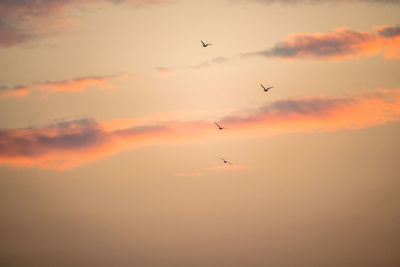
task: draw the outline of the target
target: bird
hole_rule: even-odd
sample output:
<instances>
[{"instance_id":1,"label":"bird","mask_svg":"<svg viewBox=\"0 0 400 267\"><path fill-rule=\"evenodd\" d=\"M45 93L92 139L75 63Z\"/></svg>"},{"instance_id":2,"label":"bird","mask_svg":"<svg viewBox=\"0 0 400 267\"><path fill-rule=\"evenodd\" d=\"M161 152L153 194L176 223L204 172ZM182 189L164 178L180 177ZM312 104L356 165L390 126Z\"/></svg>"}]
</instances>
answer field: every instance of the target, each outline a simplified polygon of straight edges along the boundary
<instances>
[{"instance_id":1,"label":"bird","mask_svg":"<svg viewBox=\"0 0 400 267\"><path fill-rule=\"evenodd\" d=\"M221 127L216 121L215 123L217 126L219 130L227 129L229 128Z\"/></svg>"},{"instance_id":2,"label":"bird","mask_svg":"<svg viewBox=\"0 0 400 267\"><path fill-rule=\"evenodd\" d=\"M219 158L225 163L223 164L228 164L233 165L231 162L226 160L222 158Z\"/></svg>"},{"instance_id":3,"label":"bird","mask_svg":"<svg viewBox=\"0 0 400 267\"><path fill-rule=\"evenodd\" d=\"M263 88L265 92L269 92L267 91L271 89L274 87L270 87L266 88L261 84L260 84L262 88Z\"/></svg>"},{"instance_id":4,"label":"bird","mask_svg":"<svg viewBox=\"0 0 400 267\"><path fill-rule=\"evenodd\" d=\"M204 43L201 39L201 42L203 47L208 47L206 46L211 45L213 44L208 44Z\"/></svg>"}]
</instances>

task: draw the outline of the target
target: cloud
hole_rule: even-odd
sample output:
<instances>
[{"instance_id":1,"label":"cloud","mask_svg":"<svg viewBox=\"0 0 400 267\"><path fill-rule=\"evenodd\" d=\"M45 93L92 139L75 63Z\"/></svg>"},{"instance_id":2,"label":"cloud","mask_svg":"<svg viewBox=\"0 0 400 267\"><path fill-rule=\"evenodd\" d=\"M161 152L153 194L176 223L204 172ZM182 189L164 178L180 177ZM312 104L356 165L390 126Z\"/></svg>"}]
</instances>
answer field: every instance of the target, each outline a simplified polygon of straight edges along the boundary
<instances>
[{"instance_id":1,"label":"cloud","mask_svg":"<svg viewBox=\"0 0 400 267\"><path fill-rule=\"evenodd\" d=\"M154 123L138 123L141 119L131 120L120 120L100 122L85 119L83 120L59 123L40 128L0 129L0 164L6 164L16 166L38 167L60 170L68 169L97 160L134 147L161 144L181 143L192 140L200 140L210 133L215 133L214 121L161 121ZM230 128L230 134L239 138L248 138L300 132L305 133L358 129L394 122L400 120L400 89L392 90L381 89L357 95L335 97L323 96L316 96L285 99L266 104L256 109L238 112L225 117L220 122Z\"/></svg>"},{"instance_id":2,"label":"cloud","mask_svg":"<svg viewBox=\"0 0 400 267\"><path fill-rule=\"evenodd\" d=\"M215 57L210 60L201 62L201 63L194 65L193 65L188 68L195 69L201 69L209 67L214 64L222 64L227 62L231 60L230 59L225 57Z\"/></svg>"},{"instance_id":3,"label":"cloud","mask_svg":"<svg viewBox=\"0 0 400 267\"><path fill-rule=\"evenodd\" d=\"M77 22L76 18L70 16L69 12L73 9L83 8L87 8L93 5L104 3L121 4L134 4L138 5L162 3L170 2L167 0L38 0L0 0L0 47L7 47L23 43L32 40L45 37L49 35L57 33L69 28Z\"/></svg>"},{"instance_id":4,"label":"cloud","mask_svg":"<svg viewBox=\"0 0 400 267\"><path fill-rule=\"evenodd\" d=\"M376 27L376 29L378 33L380 36L389 38L396 37L400 36L400 25L392 26L386 26L386 25L384 26Z\"/></svg>"},{"instance_id":5,"label":"cloud","mask_svg":"<svg viewBox=\"0 0 400 267\"><path fill-rule=\"evenodd\" d=\"M121 123L114 124L109 122L101 123L86 119L77 121L65 122L40 128L12 129L4 129L0 130L0 163L18 166L40 166L38 167L60 170L69 169L116 153L123 150L137 146L149 145L180 140L185 137L197 137L202 134L202 129L206 128L200 123L193 122L179 123L173 122L157 125L124 125ZM125 126L119 129L118 126Z\"/></svg>"},{"instance_id":6,"label":"cloud","mask_svg":"<svg viewBox=\"0 0 400 267\"><path fill-rule=\"evenodd\" d=\"M21 97L25 96L29 94L29 88L24 86L16 86L13 88L9 89L8 87L2 86L0 88L0 99L8 98Z\"/></svg>"},{"instance_id":7,"label":"cloud","mask_svg":"<svg viewBox=\"0 0 400 267\"><path fill-rule=\"evenodd\" d=\"M334 131L346 129L358 129L383 124L394 121L400 120L400 89L392 90L385 90L383 89L353 96L337 97L318 96L288 99L276 101L250 111L243 115L233 115L223 118L220 122L231 128L236 128L242 131L252 130L251 134L259 133L267 131L271 134L277 134L293 132L303 132Z\"/></svg>"},{"instance_id":8,"label":"cloud","mask_svg":"<svg viewBox=\"0 0 400 267\"><path fill-rule=\"evenodd\" d=\"M165 67L158 67L156 68L157 72L157 76L158 75L162 77L166 77L172 75L174 73L173 70L173 69Z\"/></svg>"},{"instance_id":9,"label":"cloud","mask_svg":"<svg viewBox=\"0 0 400 267\"><path fill-rule=\"evenodd\" d=\"M372 56L383 52L385 58L400 58L400 26L381 26L376 28L376 32L359 32L345 28L335 29L333 32L324 34L323 33L307 34L300 33L289 35L285 40L266 50L245 54L242 56L257 56L274 57L290 59L302 58L316 60L331 59L338 60L346 58L358 58L362 56Z\"/></svg>"},{"instance_id":10,"label":"cloud","mask_svg":"<svg viewBox=\"0 0 400 267\"><path fill-rule=\"evenodd\" d=\"M17 86L13 88L9 88L4 86L0 87L0 99L4 98L21 97L27 96L32 90L36 90L52 92L60 92L62 91L74 93L78 92L82 92L86 90L90 87L95 87L105 89L111 89L115 86L110 82L116 80L135 78L135 75L131 74L115 74L117 75L99 76L94 76L77 78L69 80L55 81L37 82L27 86Z\"/></svg>"}]
</instances>

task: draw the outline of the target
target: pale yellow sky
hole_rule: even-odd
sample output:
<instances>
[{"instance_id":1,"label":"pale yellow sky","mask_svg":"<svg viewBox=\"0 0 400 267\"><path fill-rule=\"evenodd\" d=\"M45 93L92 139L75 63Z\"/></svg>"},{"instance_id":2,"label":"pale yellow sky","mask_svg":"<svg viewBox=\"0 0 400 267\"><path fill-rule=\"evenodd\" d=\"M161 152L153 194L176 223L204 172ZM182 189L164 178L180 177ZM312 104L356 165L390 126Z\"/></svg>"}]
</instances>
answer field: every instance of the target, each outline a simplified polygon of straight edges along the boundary
<instances>
[{"instance_id":1,"label":"pale yellow sky","mask_svg":"<svg viewBox=\"0 0 400 267\"><path fill-rule=\"evenodd\" d=\"M398 30L400 7L398 3L379 4L360 1L333 4L283 3L266 4L261 1L210 1L178 0L165 3L130 4L124 1L116 5L107 0L92 1L84 7L70 0L58 10L49 4L43 8L52 15L33 15L22 6L0 1L0 29L5 37L0 39L0 182L0 265L5 266L299 266L399 266L399 172L400 65L399 54L388 59L384 51L399 51L399 36L381 37L376 27L385 26ZM331 58L295 56L291 58L258 56L242 57L245 53L265 51L285 41L296 42L295 34L318 44L305 51L312 53L335 37L333 48L345 47ZM5 46L8 31L19 31L9 25L23 28L36 38ZM344 26L360 39L340 35L334 31ZM379 50L369 50L357 58L351 54L375 44ZM24 85L26 95L12 95L12 87ZM218 131L214 121L220 121L230 129ZM275 86L266 95L260 84ZM229 159L235 165L226 167L219 158ZM47 35L38 34L52 28L50 24L59 29ZM201 47L200 40L214 44L206 48ZM192 68L207 61L206 67ZM168 70L161 76L158 68ZM32 5L32 1L26 1L25 7Z\"/></svg>"}]
</instances>

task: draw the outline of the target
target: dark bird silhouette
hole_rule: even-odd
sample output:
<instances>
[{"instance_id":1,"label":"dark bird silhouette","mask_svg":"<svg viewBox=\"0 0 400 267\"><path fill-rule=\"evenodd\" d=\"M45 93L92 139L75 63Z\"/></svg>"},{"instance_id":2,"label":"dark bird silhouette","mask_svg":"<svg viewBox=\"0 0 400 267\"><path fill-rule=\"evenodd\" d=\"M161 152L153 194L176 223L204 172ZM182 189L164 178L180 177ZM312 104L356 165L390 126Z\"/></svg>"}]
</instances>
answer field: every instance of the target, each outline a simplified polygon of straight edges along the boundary
<instances>
[{"instance_id":1,"label":"dark bird silhouette","mask_svg":"<svg viewBox=\"0 0 400 267\"><path fill-rule=\"evenodd\" d=\"M201 42L203 47L208 47L206 46L211 45L213 44L206 43L208 44L204 43L201 39Z\"/></svg>"},{"instance_id":2,"label":"dark bird silhouette","mask_svg":"<svg viewBox=\"0 0 400 267\"><path fill-rule=\"evenodd\" d=\"M227 129L229 128L221 127L216 121L215 123L217 126L219 130Z\"/></svg>"},{"instance_id":3,"label":"dark bird silhouette","mask_svg":"<svg viewBox=\"0 0 400 267\"><path fill-rule=\"evenodd\" d=\"M233 165L231 162L226 160L222 158L219 158L225 163L223 164L228 164Z\"/></svg>"},{"instance_id":4,"label":"dark bird silhouette","mask_svg":"<svg viewBox=\"0 0 400 267\"><path fill-rule=\"evenodd\" d=\"M261 84L260 84L262 88L263 88L265 92L269 92L267 91L271 89L274 87L270 87L266 88Z\"/></svg>"}]
</instances>

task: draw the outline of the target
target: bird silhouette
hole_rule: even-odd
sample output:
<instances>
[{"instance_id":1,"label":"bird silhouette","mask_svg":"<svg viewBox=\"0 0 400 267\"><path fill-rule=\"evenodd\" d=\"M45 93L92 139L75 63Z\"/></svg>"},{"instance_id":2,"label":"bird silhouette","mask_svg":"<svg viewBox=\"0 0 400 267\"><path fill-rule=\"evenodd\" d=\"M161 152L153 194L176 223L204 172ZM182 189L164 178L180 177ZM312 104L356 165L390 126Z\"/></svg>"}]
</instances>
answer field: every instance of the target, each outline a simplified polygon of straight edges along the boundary
<instances>
[{"instance_id":1,"label":"bird silhouette","mask_svg":"<svg viewBox=\"0 0 400 267\"><path fill-rule=\"evenodd\" d=\"M220 126L216 121L215 123L217 126L219 130L227 129L229 129L221 126Z\"/></svg>"},{"instance_id":2,"label":"bird silhouette","mask_svg":"<svg viewBox=\"0 0 400 267\"><path fill-rule=\"evenodd\" d=\"M269 92L267 91L271 89L274 87L270 87L266 88L261 84L260 84L262 88L263 88L265 92Z\"/></svg>"},{"instance_id":3,"label":"bird silhouette","mask_svg":"<svg viewBox=\"0 0 400 267\"><path fill-rule=\"evenodd\" d=\"M206 46L211 45L213 44L206 43L208 44L204 43L201 39L201 42L203 47L208 47Z\"/></svg>"},{"instance_id":4,"label":"bird silhouette","mask_svg":"<svg viewBox=\"0 0 400 267\"><path fill-rule=\"evenodd\" d=\"M228 164L233 165L231 162L226 160L222 158L219 158L225 163L223 164Z\"/></svg>"}]
</instances>

